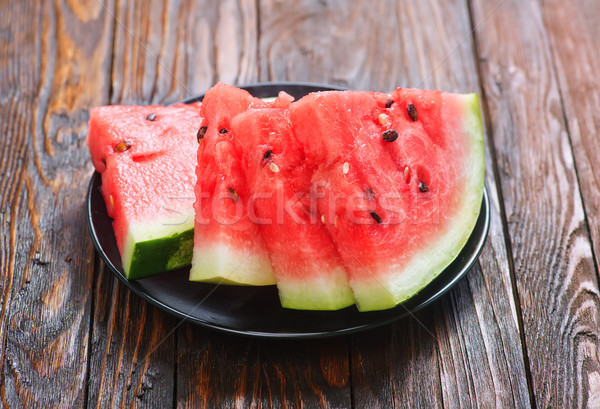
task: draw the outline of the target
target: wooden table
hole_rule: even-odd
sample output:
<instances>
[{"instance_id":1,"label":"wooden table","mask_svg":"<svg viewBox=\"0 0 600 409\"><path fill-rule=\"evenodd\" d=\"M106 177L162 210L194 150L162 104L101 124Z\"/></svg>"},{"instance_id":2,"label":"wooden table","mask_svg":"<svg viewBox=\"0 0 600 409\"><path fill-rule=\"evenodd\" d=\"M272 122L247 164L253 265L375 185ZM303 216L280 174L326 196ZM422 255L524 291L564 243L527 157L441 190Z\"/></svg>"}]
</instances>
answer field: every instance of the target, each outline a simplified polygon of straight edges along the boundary
<instances>
[{"instance_id":1,"label":"wooden table","mask_svg":"<svg viewBox=\"0 0 600 409\"><path fill-rule=\"evenodd\" d=\"M303 1L79 0L0 0L0 407L282 407L381 408L402 407L600 407L600 386L598 258L600 254L600 58L600 2L552 0ZM395 324L361 334L324 340L280 341L250 339L211 331L180 321L146 303L116 280L95 254L84 219L85 193L92 169L85 141L90 107L106 104L168 103L203 92L218 80L238 84L277 80L306 81L385 91L402 86L480 93L483 102L487 153L487 181L492 203L491 231L479 262L453 290L433 306Z\"/></svg>"}]
</instances>

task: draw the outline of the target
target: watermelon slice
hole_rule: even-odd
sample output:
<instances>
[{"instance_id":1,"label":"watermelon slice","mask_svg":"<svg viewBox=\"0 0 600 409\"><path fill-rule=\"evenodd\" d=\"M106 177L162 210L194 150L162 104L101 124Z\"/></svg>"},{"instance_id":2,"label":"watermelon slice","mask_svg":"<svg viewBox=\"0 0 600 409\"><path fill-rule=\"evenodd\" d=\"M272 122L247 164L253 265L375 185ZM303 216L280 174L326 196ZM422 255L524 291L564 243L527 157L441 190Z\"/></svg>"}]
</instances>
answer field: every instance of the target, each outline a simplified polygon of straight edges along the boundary
<instances>
[{"instance_id":1,"label":"watermelon slice","mask_svg":"<svg viewBox=\"0 0 600 409\"><path fill-rule=\"evenodd\" d=\"M250 109L234 118L231 123L231 133L246 145L242 155L248 189L253 192L252 213L254 222L260 226L260 230L270 256L278 288L280 300L283 307L297 309L336 310L354 304L354 298L347 279L346 270L327 230L317 219L316 206L312 206L309 194L314 164L305 160L303 145L301 141L296 140L292 127L289 109L279 108L263 109ZM273 106L284 105L276 101Z\"/></svg>"},{"instance_id":2,"label":"watermelon slice","mask_svg":"<svg viewBox=\"0 0 600 409\"><path fill-rule=\"evenodd\" d=\"M218 84L206 93L200 114L205 118L198 133L197 170L195 233L192 265L189 280L242 285L270 285L275 283L272 269L268 254L257 225L251 221L246 210L249 198L249 193L244 172L239 159L243 149L241 142L231 131L231 119L251 106L265 106L265 102L251 96L248 92L223 84Z\"/></svg>"},{"instance_id":3,"label":"watermelon slice","mask_svg":"<svg viewBox=\"0 0 600 409\"><path fill-rule=\"evenodd\" d=\"M350 287L359 311L366 311L390 308L415 295L451 263L466 242L478 218L483 193L484 155L479 103L476 95L447 94L436 91L398 89L390 94L354 91L314 93L292 103L281 98L270 104L260 103L228 86L218 85L204 98L204 104L222 116L205 114L205 123L212 132L199 153L199 185L205 183L217 169L216 180L224 185L212 191L222 191L234 183L237 194L255 220L242 219L240 230L253 232L253 242L268 250L283 306L298 309L338 309L350 304ZM226 248L236 249L236 237L227 234ZM220 157L216 141L228 141ZM227 129L225 136L216 134L224 125ZM253 231L247 222L261 226ZM243 263L243 257L235 256L236 263ZM210 236L206 243L216 242Z\"/></svg>"},{"instance_id":4,"label":"watermelon slice","mask_svg":"<svg viewBox=\"0 0 600 409\"><path fill-rule=\"evenodd\" d=\"M201 123L200 104L180 104L169 107L155 106L108 106L93 108L90 113L88 144L95 169L102 174L102 192L109 215L113 220L113 226L125 276L129 279L136 279L189 265L191 261L193 245L194 212L193 208L197 141L196 132Z\"/></svg>"},{"instance_id":5,"label":"watermelon slice","mask_svg":"<svg viewBox=\"0 0 600 409\"><path fill-rule=\"evenodd\" d=\"M476 95L444 94L438 91L408 90L399 89L391 94L360 92L323 92L309 95L290 106L292 122L298 139L306 141L306 161L318 164L312 177L313 186L318 186L321 196L338 200L319 200L318 212L326 218L326 226L343 260L359 310L366 311L390 308L416 294L450 264L467 241L478 218L484 188L484 152L479 103Z\"/></svg>"}]
</instances>

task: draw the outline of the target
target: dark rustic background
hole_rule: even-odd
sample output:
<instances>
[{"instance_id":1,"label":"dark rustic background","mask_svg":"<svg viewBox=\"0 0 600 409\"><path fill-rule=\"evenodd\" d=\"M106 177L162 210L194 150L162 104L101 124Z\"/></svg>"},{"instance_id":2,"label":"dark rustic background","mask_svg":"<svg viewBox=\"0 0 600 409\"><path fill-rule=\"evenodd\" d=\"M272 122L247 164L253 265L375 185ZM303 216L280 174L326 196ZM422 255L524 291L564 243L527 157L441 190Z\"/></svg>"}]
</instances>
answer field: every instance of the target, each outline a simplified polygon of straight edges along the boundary
<instances>
[{"instance_id":1,"label":"dark rustic background","mask_svg":"<svg viewBox=\"0 0 600 409\"><path fill-rule=\"evenodd\" d=\"M0 404L8 408L35 407L329 407L333 408L452 407L600 407L598 256L600 252L600 46L600 3L596 0L432 0L414 1L138 0L0 0ZM117 281L96 256L84 220L84 196L92 170L85 142L90 106L127 103L168 103L203 92L218 80L236 84L275 80L298 80L385 91L402 86L480 93L483 102L487 147L487 182L492 200L492 226L478 265L446 296L429 309L393 325L354 336L314 341L266 341L226 335L183 323L147 304Z\"/></svg>"}]
</instances>

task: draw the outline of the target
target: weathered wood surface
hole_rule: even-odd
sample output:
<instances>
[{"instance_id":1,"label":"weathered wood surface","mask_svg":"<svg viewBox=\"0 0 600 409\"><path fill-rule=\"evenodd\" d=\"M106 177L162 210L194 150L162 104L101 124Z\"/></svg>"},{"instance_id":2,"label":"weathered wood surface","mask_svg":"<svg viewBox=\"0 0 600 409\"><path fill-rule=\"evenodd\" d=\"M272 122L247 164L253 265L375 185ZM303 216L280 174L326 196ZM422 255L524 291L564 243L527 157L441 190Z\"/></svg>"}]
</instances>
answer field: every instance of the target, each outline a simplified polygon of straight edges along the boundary
<instances>
[{"instance_id":1,"label":"weathered wood surface","mask_svg":"<svg viewBox=\"0 0 600 409\"><path fill-rule=\"evenodd\" d=\"M595 1L586 0L580 3L579 7L570 7L566 2L554 1L545 2L542 12L548 34L561 91L561 96L576 165L577 174L597 265L600 261L600 155L595 154L600 144L600 96L598 92L600 88L600 50L597 39L600 35L600 8Z\"/></svg>"},{"instance_id":2,"label":"weathered wood surface","mask_svg":"<svg viewBox=\"0 0 600 409\"><path fill-rule=\"evenodd\" d=\"M178 384L177 407L227 408L240 407L321 407L344 408L352 407L348 358L348 338L327 340L281 341L256 340L229 335L212 333L186 324L180 333L178 355Z\"/></svg>"},{"instance_id":3,"label":"weathered wood surface","mask_svg":"<svg viewBox=\"0 0 600 409\"><path fill-rule=\"evenodd\" d=\"M477 267L468 275L468 286L464 282L434 310L434 318L424 329L420 319L406 320L382 332L384 336L357 335L351 351L353 401L357 407L438 406L460 407L495 404L500 407L525 407L530 404L525 369L522 355L504 240L495 188L493 166L488 161L488 184L492 192L494 221L488 242L480 260L483 270ZM318 3L297 2L293 6L274 1L262 3L261 25L261 67L268 66L261 73L261 80L292 78L307 80L314 71L321 81L362 89L389 90L396 86L439 88L456 92L479 92L479 81L470 30L469 11L464 2L354 2L350 8L343 2ZM435 21L438 31L422 25L425 20ZM312 34L317 33L318 41L314 44Z\"/></svg>"},{"instance_id":4,"label":"weathered wood surface","mask_svg":"<svg viewBox=\"0 0 600 409\"><path fill-rule=\"evenodd\" d=\"M175 389L175 342L174 329L178 322L133 294L106 269L97 269L94 298L87 405L94 408L117 407L172 407ZM147 2L145 6L139 2L131 1L105 5L105 12L111 16L114 32L110 71L109 101L113 104L132 104L167 103L185 96L185 78L181 77L185 55L178 54L172 37L179 32L170 28L178 21L171 18L163 25L163 14L170 16L178 11L160 2Z\"/></svg>"},{"instance_id":5,"label":"weathered wood surface","mask_svg":"<svg viewBox=\"0 0 600 409\"><path fill-rule=\"evenodd\" d=\"M0 281L2 304L0 308L0 401L2 407L82 407L85 403L88 366L94 251L85 225L84 204L86 181L90 175L89 156L85 142L89 107L108 102L108 83L112 42L112 21L99 4L92 1L71 3L39 1L2 2L0 6L0 159L1 230Z\"/></svg>"},{"instance_id":6,"label":"weathered wood surface","mask_svg":"<svg viewBox=\"0 0 600 409\"><path fill-rule=\"evenodd\" d=\"M558 79L551 44L538 1L513 1L491 2L473 1L473 22L478 28L475 35L481 66L482 81L489 113L516 281L536 404L540 407L599 407L598 394L600 364L598 353L599 320L598 273L594 265L588 225L585 218ZM575 60L562 60L566 64L580 64ZM548 10L554 6L544 3Z\"/></svg>"},{"instance_id":7,"label":"weathered wood surface","mask_svg":"<svg viewBox=\"0 0 600 409\"><path fill-rule=\"evenodd\" d=\"M600 4L586 0L577 8L567 2L469 1L256 1L132 0L40 1L0 1L0 407L472 407L571 407L600 405L600 366L598 360L598 277L592 250L600 250L598 159L596 155L600 86L597 78L600 56L595 40L600 32ZM487 183L492 203L492 225L486 246L476 267L440 302L408 319L367 333L327 340L280 342L235 337L181 323L132 294L96 260L84 223L83 200L91 169L85 144L87 108L107 103L168 103L206 91L216 80L239 84L270 80L294 80L329 83L361 89L389 90L398 85L481 93L487 126Z\"/></svg>"}]
</instances>

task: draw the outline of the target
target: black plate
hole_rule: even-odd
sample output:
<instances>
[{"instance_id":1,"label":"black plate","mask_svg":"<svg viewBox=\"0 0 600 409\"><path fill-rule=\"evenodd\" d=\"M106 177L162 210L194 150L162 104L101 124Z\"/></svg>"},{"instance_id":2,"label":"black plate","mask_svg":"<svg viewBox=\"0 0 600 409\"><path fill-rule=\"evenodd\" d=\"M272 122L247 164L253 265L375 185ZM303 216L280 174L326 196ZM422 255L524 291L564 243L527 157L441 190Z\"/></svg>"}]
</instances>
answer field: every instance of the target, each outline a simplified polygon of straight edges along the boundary
<instances>
[{"instance_id":1,"label":"black plate","mask_svg":"<svg viewBox=\"0 0 600 409\"><path fill-rule=\"evenodd\" d=\"M112 272L131 290L149 302L174 315L200 325L231 333L268 338L310 338L327 337L361 331L386 324L406 316L428 305L445 293L470 269L477 259L483 247L489 227L489 197L485 189L480 215L472 234L459 256L433 281L417 295L393 309L371 312L359 312L354 306L338 311L300 311L285 309L280 306L276 286L260 287L244 287L198 283L188 281L189 268L166 273L139 280L128 281L123 274L120 257L112 227L112 220L108 216L101 192L101 176L96 171L91 178L87 198L88 226L97 251ZM297 98L314 91L337 88L312 84L282 83L267 83L243 87L259 98L276 95L279 90L283 90ZM197 97L184 102L193 102L203 97Z\"/></svg>"}]
</instances>

